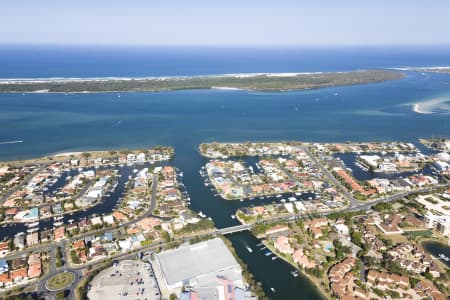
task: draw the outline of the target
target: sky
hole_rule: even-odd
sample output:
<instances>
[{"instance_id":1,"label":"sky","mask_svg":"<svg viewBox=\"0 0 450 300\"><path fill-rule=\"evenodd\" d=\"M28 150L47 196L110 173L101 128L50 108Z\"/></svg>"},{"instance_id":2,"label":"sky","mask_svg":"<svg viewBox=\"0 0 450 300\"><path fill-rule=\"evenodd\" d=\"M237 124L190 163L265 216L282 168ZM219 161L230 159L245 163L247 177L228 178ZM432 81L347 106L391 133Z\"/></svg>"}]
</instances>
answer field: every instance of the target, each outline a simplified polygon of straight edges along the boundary
<instances>
[{"instance_id":1,"label":"sky","mask_svg":"<svg viewBox=\"0 0 450 300\"><path fill-rule=\"evenodd\" d=\"M273 46L370 45L450 45L450 0L317 0L313 1L263 0L161 0L38 0L0 0L0 44L68 44L91 45L167 45L256 46L260 45Z\"/></svg>"}]
</instances>

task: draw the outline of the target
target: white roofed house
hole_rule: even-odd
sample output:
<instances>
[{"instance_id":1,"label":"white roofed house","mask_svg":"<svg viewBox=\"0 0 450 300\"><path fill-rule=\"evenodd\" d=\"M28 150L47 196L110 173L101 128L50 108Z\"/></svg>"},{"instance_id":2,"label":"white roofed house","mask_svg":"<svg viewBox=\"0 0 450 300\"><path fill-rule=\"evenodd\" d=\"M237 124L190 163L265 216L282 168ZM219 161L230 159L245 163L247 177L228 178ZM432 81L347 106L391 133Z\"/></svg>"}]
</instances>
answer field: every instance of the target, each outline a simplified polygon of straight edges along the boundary
<instances>
[{"instance_id":1,"label":"white roofed house","mask_svg":"<svg viewBox=\"0 0 450 300\"><path fill-rule=\"evenodd\" d=\"M139 153L136 157L136 161L139 162L145 162L146 158L146 155L145 154L141 152L142 153Z\"/></svg>"},{"instance_id":2,"label":"white roofed house","mask_svg":"<svg viewBox=\"0 0 450 300\"><path fill-rule=\"evenodd\" d=\"M136 155L132 153L129 153L127 156L127 163L134 163L136 160Z\"/></svg>"}]
</instances>

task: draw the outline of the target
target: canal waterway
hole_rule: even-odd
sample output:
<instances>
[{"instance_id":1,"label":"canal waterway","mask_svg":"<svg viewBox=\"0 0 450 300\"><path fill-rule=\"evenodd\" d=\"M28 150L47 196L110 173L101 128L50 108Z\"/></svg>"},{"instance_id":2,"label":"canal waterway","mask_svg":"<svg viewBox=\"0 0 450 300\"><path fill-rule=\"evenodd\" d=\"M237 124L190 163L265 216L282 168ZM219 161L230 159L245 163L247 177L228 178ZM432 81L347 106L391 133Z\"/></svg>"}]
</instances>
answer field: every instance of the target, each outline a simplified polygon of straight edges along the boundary
<instances>
[{"instance_id":1,"label":"canal waterway","mask_svg":"<svg viewBox=\"0 0 450 300\"><path fill-rule=\"evenodd\" d=\"M373 141L398 140L417 143L418 138L437 137L450 137L450 114L440 111L429 114L416 113L412 109L414 104L437 98L450 99L450 75L405 72L406 78L382 83L299 91L264 93L248 91L200 90L149 93L47 94L0 94L0 160L10 160L38 157L68 151L76 151L151 147L157 145L172 145L177 153L173 162L184 174L183 180L191 199L191 208L212 218L218 228L236 225L238 221L230 217L242 205L267 203L274 200L227 201L215 196L198 172L207 161L198 154L198 145L203 142L220 141L226 142L299 140L316 142ZM383 67L450 65L449 49L384 50L352 49L318 50L272 49L260 50L186 50L177 54L176 50L153 51L120 49L105 54L102 50L14 49L7 47L0 49L0 77L46 77L149 76L188 75L253 72L291 72L336 71ZM278 259L274 261L258 252L249 253L244 245L254 248L260 242L247 233L239 233L229 237L237 251L271 299L319 299L320 295L315 287L303 276L295 278L291 275L292 267ZM93 213L109 213L116 203L107 198L102 203L86 212L65 218L65 220ZM0 237L9 233L0 228Z\"/></svg>"},{"instance_id":2,"label":"canal waterway","mask_svg":"<svg viewBox=\"0 0 450 300\"><path fill-rule=\"evenodd\" d=\"M450 268L450 246L440 242L434 241L425 241L421 243L421 244L425 251L426 251L435 257L441 260L441 262L445 264L446 266Z\"/></svg>"}]
</instances>

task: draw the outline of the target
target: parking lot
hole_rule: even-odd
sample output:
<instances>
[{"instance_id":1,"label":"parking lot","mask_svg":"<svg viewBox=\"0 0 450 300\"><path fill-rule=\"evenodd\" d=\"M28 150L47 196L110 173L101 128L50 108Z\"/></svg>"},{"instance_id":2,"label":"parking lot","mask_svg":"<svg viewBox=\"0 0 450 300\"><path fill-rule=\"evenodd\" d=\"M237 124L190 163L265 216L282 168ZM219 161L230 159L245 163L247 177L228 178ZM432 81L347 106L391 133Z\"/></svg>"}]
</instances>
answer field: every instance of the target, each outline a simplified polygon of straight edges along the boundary
<instances>
[{"instance_id":1,"label":"parking lot","mask_svg":"<svg viewBox=\"0 0 450 300\"><path fill-rule=\"evenodd\" d=\"M127 260L128 261L123 261L103 271L96 276L92 282L90 290L88 294L89 299L123 299L146 300L160 300L161 298L158 286L152 271L150 264L141 261Z\"/></svg>"}]
</instances>

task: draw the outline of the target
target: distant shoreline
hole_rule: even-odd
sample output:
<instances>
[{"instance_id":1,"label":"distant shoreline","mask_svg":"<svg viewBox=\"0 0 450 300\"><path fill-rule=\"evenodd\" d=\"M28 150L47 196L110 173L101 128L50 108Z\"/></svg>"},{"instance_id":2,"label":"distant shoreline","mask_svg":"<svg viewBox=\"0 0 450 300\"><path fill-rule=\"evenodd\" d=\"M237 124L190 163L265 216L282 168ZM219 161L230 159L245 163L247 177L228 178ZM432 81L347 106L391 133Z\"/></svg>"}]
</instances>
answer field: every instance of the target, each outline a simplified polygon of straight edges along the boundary
<instances>
[{"instance_id":1,"label":"distant shoreline","mask_svg":"<svg viewBox=\"0 0 450 300\"><path fill-rule=\"evenodd\" d=\"M132 92L151 92L204 89L235 90L270 91L279 91L302 90L327 87L373 83L404 78L404 73L390 70L359 70L348 72L325 72L307 73L248 73L202 76L160 77L144 77L140 78L126 77L84 78L72 78L0 79L0 93L109 93Z\"/></svg>"},{"instance_id":2,"label":"distant shoreline","mask_svg":"<svg viewBox=\"0 0 450 300\"><path fill-rule=\"evenodd\" d=\"M392 70L403 71L421 72L428 73L450 73L450 66L436 66L434 67L405 67L391 68Z\"/></svg>"}]
</instances>

